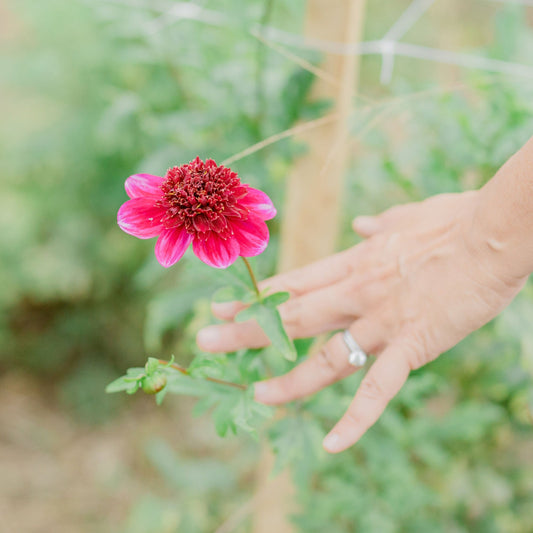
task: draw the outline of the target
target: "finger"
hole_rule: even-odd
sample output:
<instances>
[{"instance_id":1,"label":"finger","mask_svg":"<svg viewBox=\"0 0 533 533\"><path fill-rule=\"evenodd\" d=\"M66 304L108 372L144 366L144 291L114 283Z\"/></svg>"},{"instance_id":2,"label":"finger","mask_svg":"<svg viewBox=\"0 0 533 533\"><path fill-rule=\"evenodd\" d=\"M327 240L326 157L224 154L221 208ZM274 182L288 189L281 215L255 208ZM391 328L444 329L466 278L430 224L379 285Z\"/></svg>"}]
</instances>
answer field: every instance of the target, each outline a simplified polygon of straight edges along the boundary
<instances>
[{"instance_id":1,"label":"finger","mask_svg":"<svg viewBox=\"0 0 533 533\"><path fill-rule=\"evenodd\" d=\"M261 403L270 404L278 404L288 402L312 394L350 374L356 371L357 367L352 366L349 362L349 351L342 338L342 333L337 333L322 348L288 373L278 377L255 384L255 399ZM349 330L364 351L368 353L379 353L385 343L384 332L374 321L367 318L363 318L353 323Z\"/></svg>"},{"instance_id":2,"label":"finger","mask_svg":"<svg viewBox=\"0 0 533 533\"><path fill-rule=\"evenodd\" d=\"M241 302L237 301L233 301L231 302L226 302L222 303L212 302L211 306L211 310L214 316L219 319L228 321L233 320L236 315L247 306Z\"/></svg>"},{"instance_id":3,"label":"finger","mask_svg":"<svg viewBox=\"0 0 533 533\"><path fill-rule=\"evenodd\" d=\"M421 216L423 207L423 203L407 203L409 204L397 205L390 208L378 215L374 216L360 216L355 218L352 222L352 227L354 231L363 237L367 238L382 232L397 230L401 227L405 227L410 225Z\"/></svg>"},{"instance_id":4,"label":"finger","mask_svg":"<svg viewBox=\"0 0 533 533\"><path fill-rule=\"evenodd\" d=\"M227 352L236 351L245 348L260 348L270 345L270 340L254 319L241 323L235 322L231 322L223 324L208 326L200 330L197 334L196 340L199 347L203 350L209 352Z\"/></svg>"},{"instance_id":5,"label":"finger","mask_svg":"<svg viewBox=\"0 0 533 533\"><path fill-rule=\"evenodd\" d=\"M364 216L356 217L351 224L355 232L366 238L382 232L391 231L397 231L401 229L419 224L425 224L429 216L434 217L441 213L444 215L448 213L451 206L460 206L463 202L468 201L472 196L468 193L447 193L434 196L420 202L416 202L393 206L377 216Z\"/></svg>"},{"instance_id":6,"label":"finger","mask_svg":"<svg viewBox=\"0 0 533 533\"><path fill-rule=\"evenodd\" d=\"M259 288L263 290L268 288L270 292L287 291L294 297L331 285L346 277L350 274L354 253L352 248L328 257L298 269L271 277L259 283ZM228 303L217 303L212 305L213 314L223 320L232 320L237 313L245 306L237 301Z\"/></svg>"},{"instance_id":7,"label":"finger","mask_svg":"<svg viewBox=\"0 0 533 533\"><path fill-rule=\"evenodd\" d=\"M306 294L302 296L290 299L279 308L283 322L290 337L295 338L302 338L314 336L349 326L356 318L362 314L363 302L358 298L359 294L352 294L353 283L342 282ZM365 292L364 297L365 303L368 299L369 295Z\"/></svg>"},{"instance_id":8,"label":"finger","mask_svg":"<svg viewBox=\"0 0 533 533\"><path fill-rule=\"evenodd\" d=\"M378 419L385 409L390 400L396 395L407 379L410 371L407 354L401 345L396 344L388 347L376 360L361 383L353 400L345 414L323 441L323 446L329 453L338 453L356 443L361 437Z\"/></svg>"},{"instance_id":9,"label":"finger","mask_svg":"<svg viewBox=\"0 0 533 533\"><path fill-rule=\"evenodd\" d=\"M374 296L379 296L377 289L373 290L363 286L354 297L348 293L353 287L345 282L314 291L299 297L292 298L279 307L282 320L290 338L302 338L315 336L334 330L348 327L357 317L361 315L364 308ZM248 321L243 323L233 322L206 327L199 332L197 337L200 347L204 350L213 352L228 351L234 351L248 347L263 347L271 343L255 321Z\"/></svg>"},{"instance_id":10,"label":"finger","mask_svg":"<svg viewBox=\"0 0 533 533\"><path fill-rule=\"evenodd\" d=\"M381 231L382 227L381 221L379 216L360 216L355 218L352 222L352 227L354 231L362 237L366 238L371 236Z\"/></svg>"}]
</instances>

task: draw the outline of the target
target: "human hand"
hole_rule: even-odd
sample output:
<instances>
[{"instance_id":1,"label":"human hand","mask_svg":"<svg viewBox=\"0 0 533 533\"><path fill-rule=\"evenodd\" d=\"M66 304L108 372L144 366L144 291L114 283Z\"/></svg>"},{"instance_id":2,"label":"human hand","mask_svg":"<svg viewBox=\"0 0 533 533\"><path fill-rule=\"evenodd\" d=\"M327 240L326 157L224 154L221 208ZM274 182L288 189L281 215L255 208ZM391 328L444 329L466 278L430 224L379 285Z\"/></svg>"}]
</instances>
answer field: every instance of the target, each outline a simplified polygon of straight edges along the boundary
<instances>
[{"instance_id":1,"label":"human hand","mask_svg":"<svg viewBox=\"0 0 533 533\"><path fill-rule=\"evenodd\" d=\"M478 192L435 196L425 201L395 207L376 217L359 217L354 220L354 229L367 239L354 247L302 268L265 280L260 288L270 287L272 291L289 291L292 297L279 309L288 333L293 338L308 337L335 330L347 328L365 352L375 355L376 360L363 379L348 410L324 440L324 448L331 453L340 452L353 444L372 426L407 379L410 371L429 362L493 318L510 303L528 279L507 276L501 262L494 265L489 256L481 255L472 221L479 197ZM256 401L268 404L280 404L311 394L357 370L348 363L348 350L339 332L318 351L288 373L255 385ZM229 322L200 330L197 341L202 349L215 352L268 345L268 339L255 322L237 323L231 321L242 306L238 303L213 305L213 314Z\"/></svg>"}]
</instances>

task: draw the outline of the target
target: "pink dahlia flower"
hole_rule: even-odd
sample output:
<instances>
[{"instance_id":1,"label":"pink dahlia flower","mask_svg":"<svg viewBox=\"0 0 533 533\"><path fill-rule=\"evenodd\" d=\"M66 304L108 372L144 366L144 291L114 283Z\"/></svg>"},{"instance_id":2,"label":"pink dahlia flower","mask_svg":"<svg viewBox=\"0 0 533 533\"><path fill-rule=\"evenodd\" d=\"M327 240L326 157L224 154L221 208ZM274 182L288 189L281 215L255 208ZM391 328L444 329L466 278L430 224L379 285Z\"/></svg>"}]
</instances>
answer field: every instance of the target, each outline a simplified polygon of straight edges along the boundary
<instances>
[{"instance_id":1,"label":"pink dahlia flower","mask_svg":"<svg viewBox=\"0 0 533 533\"><path fill-rule=\"evenodd\" d=\"M118 224L123 231L139 238L146 239L158 236L155 251L156 258L162 266L169 267L178 261L191 243L196 256L208 265L219 268L229 267L239 256L249 257L261 254L268 244L269 232L265 221L277 215L271 199L263 192L241 183L236 173L208 159L204 163L198 156L193 162L169 169L164 177L147 174L137 174L129 177L125 183L125 189L130 199L121 206L118 213Z\"/></svg>"}]
</instances>

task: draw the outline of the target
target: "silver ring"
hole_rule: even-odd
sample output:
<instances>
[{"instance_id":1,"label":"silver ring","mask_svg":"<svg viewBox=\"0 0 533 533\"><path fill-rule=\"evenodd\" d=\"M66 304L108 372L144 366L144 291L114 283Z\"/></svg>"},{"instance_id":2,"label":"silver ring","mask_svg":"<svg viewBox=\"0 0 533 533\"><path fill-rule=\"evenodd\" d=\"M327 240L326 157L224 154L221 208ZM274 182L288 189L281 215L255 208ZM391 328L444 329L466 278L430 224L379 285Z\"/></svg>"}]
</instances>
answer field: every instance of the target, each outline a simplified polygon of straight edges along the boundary
<instances>
[{"instance_id":1,"label":"silver ring","mask_svg":"<svg viewBox=\"0 0 533 533\"><path fill-rule=\"evenodd\" d=\"M364 366L367 360L367 355L364 351L355 340L352 335L348 330L343 330L343 340L349 351L349 360L348 358L350 364L357 367Z\"/></svg>"}]
</instances>

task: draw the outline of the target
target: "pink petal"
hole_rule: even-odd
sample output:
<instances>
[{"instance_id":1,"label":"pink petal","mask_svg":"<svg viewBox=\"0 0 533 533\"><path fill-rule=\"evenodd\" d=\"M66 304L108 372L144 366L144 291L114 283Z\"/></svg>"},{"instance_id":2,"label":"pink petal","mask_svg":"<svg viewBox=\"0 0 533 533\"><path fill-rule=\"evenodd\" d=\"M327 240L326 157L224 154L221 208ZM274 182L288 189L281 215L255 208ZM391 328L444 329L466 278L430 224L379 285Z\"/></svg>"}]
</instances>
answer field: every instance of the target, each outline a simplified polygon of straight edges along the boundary
<instances>
[{"instance_id":1,"label":"pink petal","mask_svg":"<svg viewBox=\"0 0 533 533\"><path fill-rule=\"evenodd\" d=\"M225 268L232 264L239 256L240 249L239 244L235 238L222 239L216 232L210 232L205 240L197 239L193 240L193 251L197 257L210 266L217 268Z\"/></svg>"},{"instance_id":2,"label":"pink petal","mask_svg":"<svg viewBox=\"0 0 533 533\"><path fill-rule=\"evenodd\" d=\"M134 198L124 203L120 208L118 212L117 219L118 224L123 231L139 238L146 239L154 237L160 234L164 227L161 220L165 213L163 209L154 206L154 200L146 198Z\"/></svg>"},{"instance_id":3,"label":"pink petal","mask_svg":"<svg viewBox=\"0 0 533 533\"><path fill-rule=\"evenodd\" d=\"M161 186L164 181L162 177L146 174L136 174L127 178L125 185L126 192L130 198L152 197L156 196L161 198L162 194Z\"/></svg>"},{"instance_id":4,"label":"pink petal","mask_svg":"<svg viewBox=\"0 0 533 533\"><path fill-rule=\"evenodd\" d=\"M233 230L240 247L240 256L249 257L255 256L261 254L267 246L269 239L269 232L266 224L260 217L251 217L246 220L232 221L231 226Z\"/></svg>"},{"instance_id":5,"label":"pink petal","mask_svg":"<svg viewBox=\"0 0 533 533\"><path fill-rule=\"evenodd\" d=\"M264 220L269 220L276 216L277 211L269 197L264 192L248 186L246 196L239 201L240 204L245 206L252 210L254 214L259 216Z\"/></svg>"},{"instance_id":6,"label":"pink petal","mask_svg":"<svg viewBox=\"0 0 533 533\"><path fill-rule=\"evenodd\" d=\"M155 248L155 254L158 261L163 267L167 268L171 266L181 259L192 239L192 235L188 234L183 228L173 228L164 230L157 241Z\"/></svg>"}]
</instances>

